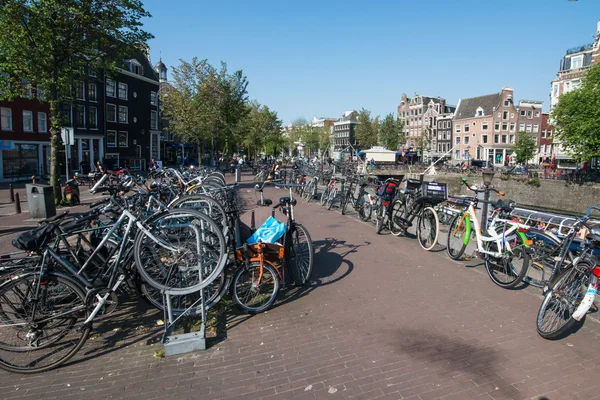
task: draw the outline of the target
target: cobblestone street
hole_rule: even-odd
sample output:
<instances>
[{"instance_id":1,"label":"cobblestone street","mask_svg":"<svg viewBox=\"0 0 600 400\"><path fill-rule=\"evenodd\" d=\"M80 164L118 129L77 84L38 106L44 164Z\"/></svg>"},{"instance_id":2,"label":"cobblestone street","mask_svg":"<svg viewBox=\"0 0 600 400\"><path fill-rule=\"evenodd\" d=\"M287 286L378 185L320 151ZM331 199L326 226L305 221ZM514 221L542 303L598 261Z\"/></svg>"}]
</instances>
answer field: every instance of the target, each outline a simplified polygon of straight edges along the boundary
<instances>
[{"instance_id":1,"label":"cobblestone street","mask_svg":"<svg viewBox=\"0 0 600 400\"><path fill-rule=\"evenodd\" d=\"M597 381L600 326L590 317L577 333L556 342L544 340L536 334L535 320L540 302L538 291L509 291L495 286L477 261L459 263L449 259L444 251L424 252L412 238L397 238L387 234L377 235L373 226L315 204L300 201L295 210L296 220L309 230L315 246L315 262L312 282L309 287L282 292L274 308L263 314L230 318L218 339L211 340L209 350L160 359L153 356L160 346L161 329L156 324L162 313L146 309L143 304L125 304L112 316L96 324L96 331L76 358L57 370L30 376L9 374L0 370L0 392L3 399L182 399L439 399L590 399L600 397L596 387ZM6 223L13 217L3 217L0 245L3 251L9 251L12 234L5 229L18 223ZM268 188L264 196L275 200L286 194L283 189ZM270 214L270 207L257 211L257 226ZM252 189L242 188L240 194L253 202L255 194Z\"/></svg>"}]
</instances>

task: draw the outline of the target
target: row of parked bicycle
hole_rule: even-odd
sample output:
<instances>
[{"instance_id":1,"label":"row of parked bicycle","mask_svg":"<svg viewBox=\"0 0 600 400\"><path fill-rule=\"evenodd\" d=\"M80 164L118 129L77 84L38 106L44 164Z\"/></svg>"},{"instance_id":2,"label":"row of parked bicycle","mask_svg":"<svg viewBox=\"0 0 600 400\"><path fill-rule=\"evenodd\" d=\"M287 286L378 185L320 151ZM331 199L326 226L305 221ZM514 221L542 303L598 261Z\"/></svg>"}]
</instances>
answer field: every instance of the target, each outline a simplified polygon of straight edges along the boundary
<instances>
[{"instance_id":1,"label":"row of parked bicycle","mask_svg":"<svg viewBox=\"0 0 600 400\"><path fill-rule=\"evenodd\" d=\"M404 188L400 188L401 181L391 178L371 185L365 176L352 174L344 178L335 175L324 182L324 188L320 189L315 171L301 169L290 177L303 185L297 192L308 201L316 200L330 210L336 203L343 215L351 204L362 221L373 220L377 233L388 230L395 236L403 236L414 223L418 242L424 250L433 250L438 244L441 223L449 225L446 241L446 253L454 260L462 260L470 241L474 239L474 254L483 260L490 279L498 286L509 289L521 287L526 284L542 288L544 295L536 320L537 331L543 338L556 339L564 337L582 324L588 311L595 308L594 303L600 275L600 226L593 225L591 218L593 211L600 211L599 207L590 207L585 215L577 218L565 231L556 233L532 226L513 214L515 203L489 200L490 212L485 221L480 221L477 211L493 191L501 197L505 194L489 186L476 187L463 178L462 182L475 196L448 196L446 184L406 178Z\"/></svg>"},{"instance_id":2,"label":"row of parked bicycle","mask_svg":"<svg viewBox=\"0 0 600 400\"><path fill-rule=\"evenodd\" d=\"M80 350L88 338L94 322L110 314L118 307L121 297L134 295L166 313L166 325L172 325L181 315L202 316L228 293L236 306L249 313L265 311L274 303L280 288L288 284L302 285L310 281L314 252L309 234L302 225L295 223L293 210L295 199L283 196L273 209L280 209L287 217L285 233L278 242L267 245L246 243L254 230L240 221L241 208L235 187L226 185L223 173L217 170L153 170L147 179L129 174L126 170L105 173L92 188L90 192L109 194L106 198L91 205L91 211L78 215L65 213L40 222L37 228L20 234L13 239L13 245L21 251L0 256L0 368L17 373L30 373L46 371L64 364Z\"/></svg>"}]
</instances>

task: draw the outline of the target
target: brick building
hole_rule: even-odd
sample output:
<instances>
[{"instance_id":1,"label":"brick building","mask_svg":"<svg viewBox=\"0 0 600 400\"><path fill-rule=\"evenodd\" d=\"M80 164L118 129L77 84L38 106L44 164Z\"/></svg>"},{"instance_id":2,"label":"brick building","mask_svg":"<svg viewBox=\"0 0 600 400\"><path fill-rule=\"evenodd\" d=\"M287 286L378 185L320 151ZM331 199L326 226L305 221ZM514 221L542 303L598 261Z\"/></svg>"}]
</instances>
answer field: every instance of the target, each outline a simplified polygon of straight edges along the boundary
<instances>
[{"instance_id":1,"label":"brick building","mask_svg":"<svg viewBox=\"0 0 600 400\"><path fill-rule=\"evenodd\" d=\"M410 152L417 152L417 156L427 161L432 159L441 155L438 149L437 120L438 116L447 112L446 103L446 99L416 95L410 99L403 92L400 104L397 109L398 116L404 125L404 132L406 140L406 146ZM419 154L422 149L423 154Z\"/></svg>"}]
</instances>

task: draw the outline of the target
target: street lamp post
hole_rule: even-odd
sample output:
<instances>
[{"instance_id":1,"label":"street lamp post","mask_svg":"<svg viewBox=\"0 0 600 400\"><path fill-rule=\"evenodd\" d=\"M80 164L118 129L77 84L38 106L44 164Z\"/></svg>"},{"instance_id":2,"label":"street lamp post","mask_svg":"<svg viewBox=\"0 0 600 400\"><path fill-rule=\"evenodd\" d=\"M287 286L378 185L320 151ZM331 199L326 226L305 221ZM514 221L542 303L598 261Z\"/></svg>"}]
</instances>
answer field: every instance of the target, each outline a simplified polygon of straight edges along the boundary
<instances>
[{"instance_id":1,"label":"street lamp post","mask_svg":"<svg viewBox=\"0 0 600 400\"><path fill-rule=\"evenodd\" d=\"M218 133L218 128L217 130L216 128L212 130L212 139L211 154L211 158L210 165L214 167L215 166L215 162L214 145L217 133Z\"/></svg>"},{"instance_id":2,"label":"street lamp post","mask_svg":"<svg viewBox=\"0 0 600 400\"><path fill-rule=\"evenodd\" d=\"M487 230L488 208L488 203L490 199L490 191L489 187L493 180L495 174L493 170L487 169L482 171L483 185L485 186L483 206L482 209L482 222L481 224L482 228L482 232L485 232Z\"/></svg>"}]
</instances>

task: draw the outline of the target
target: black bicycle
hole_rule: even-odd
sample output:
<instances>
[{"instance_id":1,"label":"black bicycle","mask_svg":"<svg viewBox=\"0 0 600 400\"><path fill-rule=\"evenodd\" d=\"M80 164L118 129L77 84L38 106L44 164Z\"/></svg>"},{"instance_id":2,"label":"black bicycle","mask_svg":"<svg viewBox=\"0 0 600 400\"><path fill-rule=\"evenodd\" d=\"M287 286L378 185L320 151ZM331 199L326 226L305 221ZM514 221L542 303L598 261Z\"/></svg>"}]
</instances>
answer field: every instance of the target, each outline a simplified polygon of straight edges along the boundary
<instances>
[{"instance_id":1,"label":"black bicycle","mask_svg":"<svg viewBox=\"0 0 600 400\"><path fill-rule=\"evenodd\" d=\"M342 198L343 203L341 210L343 216L346 212L349 203L357 212L361 220L368 221L371 217L372 211L366 190L367 183L366 182L363 175L360 175L358 180L351 180L348 188L345 194Z\"/></svg>"}]
</instances>

